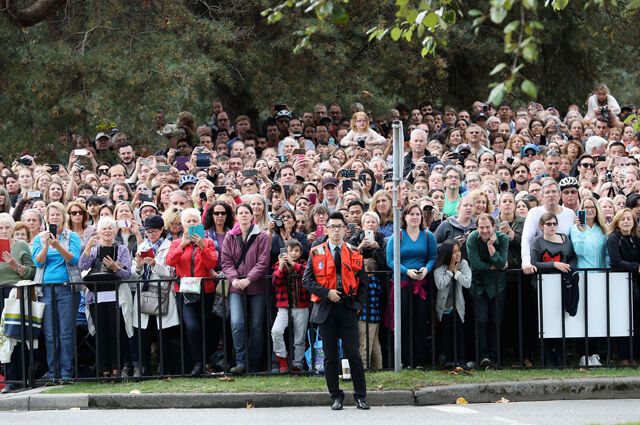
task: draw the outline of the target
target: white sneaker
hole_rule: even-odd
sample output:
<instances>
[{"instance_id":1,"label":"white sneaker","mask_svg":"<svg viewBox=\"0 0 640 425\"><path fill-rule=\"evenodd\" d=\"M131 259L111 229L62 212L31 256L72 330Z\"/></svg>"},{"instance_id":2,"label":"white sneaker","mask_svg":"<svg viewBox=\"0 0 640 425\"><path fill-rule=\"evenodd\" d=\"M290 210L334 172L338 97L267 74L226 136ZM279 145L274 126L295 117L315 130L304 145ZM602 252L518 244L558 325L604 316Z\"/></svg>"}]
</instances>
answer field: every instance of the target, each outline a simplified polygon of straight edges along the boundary
<instances>
[{"instance_id":1,"label":"white sneaker","mask_svg":"<svg viewBox=\"0 0 640 425\"><path fill-rule=\"evenodd\" d=\"M600 361L600 358L598 354L594 354L590 356L589 357L589 366L597 367L601 367L602 365Z\"/></svg>"}]
</instances>

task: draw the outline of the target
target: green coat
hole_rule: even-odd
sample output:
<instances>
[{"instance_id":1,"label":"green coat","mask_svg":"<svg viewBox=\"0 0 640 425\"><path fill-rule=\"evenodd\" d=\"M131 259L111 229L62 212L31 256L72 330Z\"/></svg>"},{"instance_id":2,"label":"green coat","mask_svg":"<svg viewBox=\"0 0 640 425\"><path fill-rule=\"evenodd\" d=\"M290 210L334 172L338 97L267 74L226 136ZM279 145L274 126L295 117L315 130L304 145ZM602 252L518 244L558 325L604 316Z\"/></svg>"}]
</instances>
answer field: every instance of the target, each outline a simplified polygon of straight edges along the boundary
<instances>
[{"instance_id":1,"label":"green coat","mask_svg":"<svg viewBox=\"0 0 640 425\"><path fill-rule=\"evenodd\" d=\"M472 295L477 296L485 292L490 299L493 299L497 294L502 292L506 286L506 273L496 272L505 268L507 262L509 243L509 237L502 232L496 231L497 239L494 243L495 251L494 255L490 256L486 243L480 238L477 230L473 230L466 239L466 246L469 263L472 271L472 285L470 289ZM490 266L495 266L495 270L490 270Z\"/></svg>"}]
</instances>

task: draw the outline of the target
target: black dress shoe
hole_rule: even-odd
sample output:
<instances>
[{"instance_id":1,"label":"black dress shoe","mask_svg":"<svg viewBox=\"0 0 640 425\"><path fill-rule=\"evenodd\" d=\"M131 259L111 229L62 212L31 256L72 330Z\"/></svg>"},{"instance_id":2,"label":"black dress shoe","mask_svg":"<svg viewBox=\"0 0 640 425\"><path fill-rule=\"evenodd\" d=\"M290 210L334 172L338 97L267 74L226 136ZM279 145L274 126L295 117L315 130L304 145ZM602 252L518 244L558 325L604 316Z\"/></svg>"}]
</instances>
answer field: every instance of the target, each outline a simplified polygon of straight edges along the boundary
<instances>
[{"instance_id":1,"label":"black dress shoe","mask_svg":"<svg viewBox=\"0 0 640 425\"><path fill-rule=\"evenodd\" d=\"M365 399L356 399L355 402L357 408L360 409L365 410L369 410L370 408L370 407L368 403Z\"/></svg>"},{"instance_id":2,"label":"black dress shoe","mask_svg":"<svg viewBox=\"0 0 640 425\"><path fill-rule=\"evenodd\" d=\"M203 367L202 363L196 363L192 370L190 374L193 377L199 376L201 375L203 371Z\"/></svg>"},{"instance_id":3,"label":"black dress shoe","mask_svg":"<svg viewBox=\"0 0 640 425\"><path fill-rule=\"evenodd\" d=\"M337 399L334 399L332 404L331 407L332 410L342 410L343 408L343 399L339 398L335 398Z\"/></svg>"}]
</instances>

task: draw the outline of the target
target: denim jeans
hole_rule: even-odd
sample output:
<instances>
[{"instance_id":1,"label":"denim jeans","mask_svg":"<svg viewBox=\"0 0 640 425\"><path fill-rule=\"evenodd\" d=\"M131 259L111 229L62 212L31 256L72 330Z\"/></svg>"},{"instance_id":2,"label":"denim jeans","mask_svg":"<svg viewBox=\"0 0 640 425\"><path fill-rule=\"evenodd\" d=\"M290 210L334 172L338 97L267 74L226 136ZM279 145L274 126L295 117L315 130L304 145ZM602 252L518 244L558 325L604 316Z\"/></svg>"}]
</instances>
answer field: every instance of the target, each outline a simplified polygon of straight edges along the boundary
<instances>
[{"instance_id":1,"label":"denim jeans","mask_svg":"<svg viewBox=\"0 0 640 425\"><path fill-rule=\"evenodd\" d=\"M79 294L69 285L44 285L43 290L43 296L41 301L45 303L43 322L48 368L47 379L72 379L74 369L74 354L75 350L74 335L79 298Z\"/></svg>"},{"instance_id":2,"label":"denim jeans","mask_svg":"<svg viewBox=\"0 0 640 425\"><path fill-rule=\"evenodd\" d=\"M251 371L257 371L264 368L263 364L265 359L263 355L265 331L267 294L246 295L235 293L229 293L230 310L231 328L236 356L236 365L247 366L246 344L247 336L245 316L249 322L249 342L250 355L248 365Z\"/></svg>"},{"instance_id":3,"label":"denim jeans","mask_svg":"<svg viewBox=\"0 0 640 425\"><path fill-rule=\"evenodd\" d=\"M215 297L215 293L205 293L199 301L185 304L185 299L184 295L179 293L176 298L178 310L181 316L186 333L190 355L194 365L199 364L203 365L208 358L203 358L203 341L205 342L206 356L212 355L210 332L211 332L209 320ZM203 338L203 328L205 333Z\"/></svg>"}]
</instances>

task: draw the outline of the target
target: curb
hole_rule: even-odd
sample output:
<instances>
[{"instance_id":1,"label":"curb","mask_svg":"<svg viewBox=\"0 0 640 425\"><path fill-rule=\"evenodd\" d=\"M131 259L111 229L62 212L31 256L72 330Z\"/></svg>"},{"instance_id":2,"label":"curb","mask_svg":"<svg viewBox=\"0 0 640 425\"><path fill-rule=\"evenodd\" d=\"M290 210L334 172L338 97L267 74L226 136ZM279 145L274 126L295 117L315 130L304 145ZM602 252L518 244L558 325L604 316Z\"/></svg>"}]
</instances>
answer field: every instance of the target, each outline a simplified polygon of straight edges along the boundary
<instances>
[{"instance_id":1,"label":"curb","mask_svg":"<svg viewBox=\"0 0 640 425\"><path fill-rule=\"evenodd\" d=\"M470 403L488 403L495 402L503 397L513 402L534 401L640 398L640 378L580 378L557 380L540 380L449 385L429 387L414 391L370 391L367 398L371 406L419 406L438 405L455 403L457 398L463 397ZM330 406L330 396L325 392L279 393L166 393L144 394L44 394L37 392L29 392L7 396L0 398L0 411L7 411L89 409L133 409L200 408L293 407ZM352 393L348 392L345 398L345 405L353 405Z\"/></svg>"},{"instance_id":2,"label":"curb","mask_svg":"<svg viewBox=\"0 0 640 425\"><path fill-rule=\"evenodd\" d=\"M174 393L152 394L97 394L88 396L89 407L101 409L149 409L172 408L180 409L185 408L245 408L249 405L256 407L294 407L327 406L331 403L328 393L312 392L302 392L300 393L216 393L206 394L198 393L194 394ZM378 391L369 393L367 398L370 404L376 406L394 406L415 405L414 395L412 391ZM345 405L355 405L351 393L346 393Z\"/></svg>"},{"instance_id":3,"label":"curb","mask_svg":"<svg viewBox=\"0 0 640 425\"><path fill-rule=\"evenodd\" d=\"M580 378L557 380L542 380L503 382L497 382L482 384L468 384L428 387L415 391L416 406L438 405L454 403L458 397L462 397L470 403L488 403L495 402L503 397L512 401L584 400L593 399L640 398L640 378Z\"/></svg>"}]
</instances>

